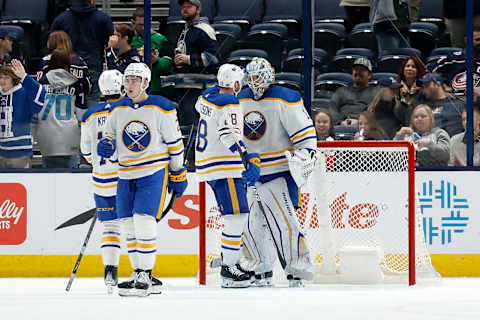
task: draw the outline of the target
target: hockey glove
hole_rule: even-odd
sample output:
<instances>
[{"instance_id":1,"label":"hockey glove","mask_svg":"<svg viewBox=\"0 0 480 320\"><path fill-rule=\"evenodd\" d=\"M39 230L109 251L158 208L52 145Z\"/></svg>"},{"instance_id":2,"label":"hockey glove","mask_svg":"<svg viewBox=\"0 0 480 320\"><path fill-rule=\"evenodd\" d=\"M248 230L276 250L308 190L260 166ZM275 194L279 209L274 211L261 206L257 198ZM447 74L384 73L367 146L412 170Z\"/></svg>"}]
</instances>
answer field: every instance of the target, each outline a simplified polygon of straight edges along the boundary
<instances>
[{"instance_id":1,"label":"hockey glove","mask_svg":"<svg viewBox=\"0 0 480 320\"><path fill-rule=\"evenodd\" d=\"M101 140L100 140L97 146L97 153L102 157L106 158L110 158L114 153L116 148L116 144L115 140L105 138Z\"/></svg>"},{"instance_id":2,"label":"hockey glove","mask_svg":"<svg viewBox=\"0 0 480 320\"><path fill-rule=\"evenodd\" d=\"M185 168L184 168L177 171L171 171L169 175L168 188L168 192L172 192L172 190L176 192L177 196L177 197L181 197L183 194L186 188L187 188L188 182L186 178L187 169Z\"/></svg>"},{"instance_id":3,"label":"hockey glove","mask_svg":"<svg viewBox=\"0 0 480 320\"><path fill-rule=\"evenodd\" d=\"M242 172L242 180L249 186L254 186L255 184L258 180L260 176L260 157L258 153L250 153L245 156L246 162L247 160L248 165L247 169Z\"/></svg>"}]
</instances>

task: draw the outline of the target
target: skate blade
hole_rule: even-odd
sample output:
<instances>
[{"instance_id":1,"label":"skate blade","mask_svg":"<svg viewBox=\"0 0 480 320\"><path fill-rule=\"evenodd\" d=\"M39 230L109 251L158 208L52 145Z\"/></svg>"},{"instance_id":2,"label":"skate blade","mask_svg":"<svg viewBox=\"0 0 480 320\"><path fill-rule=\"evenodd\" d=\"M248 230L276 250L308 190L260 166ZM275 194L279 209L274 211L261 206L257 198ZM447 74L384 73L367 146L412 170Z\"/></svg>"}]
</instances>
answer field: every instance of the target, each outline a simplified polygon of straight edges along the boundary
<instances>
[{"instance_id":1,"label":"skate blade","mask_svg":"<svg viewBox=\"0 0 480 320\"><path fill-rule=\"evenodd\" d=\"M107 288L107 292L108 294L112 294L114 290L114 288L117 286L112 285L108 285L106 286Z\"/></svg>"},{"instance_id":2,"label":"skate blade","mask_svg":"<svg viewBox=\"0 0 480 320\"><path fill-rule=\"evenodd\" d=\"M263 279L261 280L255 280L254 282L254 286L257 287L274 287L274 285L273 280L269 280Z\"/></svg>"},{"instance_id":3,"label":"skate blade","mask_svg":"<svg viewBox=\"0 0 480 320\"><path fill-rule=\"evenodd\" d=\"M222 284L221 287L224 288L246 288L250 287L251 283L250 280L238 281L228 280L224 279Z\"/></svg>"},{"instance_id":4,"label":"skate blade","mask_svg":"<svg viewBox=\"0 0 480 320\"><path fill-rule=\"evenodd\" d=\"M145 297L149 295L150 295L150 290L134 289L136 288L128 289L121 289L119 288L118 292L119 296L126 297Z\"/></svg>"},{"instance_id":5,"label":"skate blade","mask_svg":"<svg viewBox=\"0 0 480 320\"><path fill-rule=\"evenodd\" d=\"M152 286L151 288L151 292L149 293L154 294L160 294L163 292L161 291L162 287L160 286Z\"/></svg>"},{"instance_id":6,"label":"skate blade","mask_svg":"<svg viewBox=\"0 0 480 320\"><path fill-rule=\"evenodd\" d=\"M305 287L304 283L300 280L289 280L289 287L292 288L296 288Z\"/></svg>"}]
</instances>

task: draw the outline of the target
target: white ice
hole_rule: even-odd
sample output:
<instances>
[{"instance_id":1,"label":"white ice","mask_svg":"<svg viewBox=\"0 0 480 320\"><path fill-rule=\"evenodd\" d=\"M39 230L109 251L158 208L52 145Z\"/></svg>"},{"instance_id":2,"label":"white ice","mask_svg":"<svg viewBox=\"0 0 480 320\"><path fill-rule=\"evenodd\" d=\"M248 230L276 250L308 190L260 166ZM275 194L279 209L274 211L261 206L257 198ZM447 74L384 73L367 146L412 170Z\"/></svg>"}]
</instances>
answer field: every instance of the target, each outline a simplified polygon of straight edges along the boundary
<instances>
[{"instance_id":1,"label":"white ice","mask_svg":"<svg viewBox=\"0 0 480 320\"><path fill-rule=\"evenodd\" d=\"M0 278L0 319L28 319L103 320L107 319L184 320L202 319L249 320L255 319L270 320L290 319L333 320L373 320L377 319L388 320L443 319L447 320L480 319L480 278L445 278L440 283L410 287L403 285L313 285L302 288L277 287L273 288L224 289L217 287L198 287L194 278L163 278L164 286L163 294L140 298L122 298L115 293L108 296L101 278L76 278L70 292L65 291L67 279L52 278L30 279Z\"/></svg>"}]
</instances>

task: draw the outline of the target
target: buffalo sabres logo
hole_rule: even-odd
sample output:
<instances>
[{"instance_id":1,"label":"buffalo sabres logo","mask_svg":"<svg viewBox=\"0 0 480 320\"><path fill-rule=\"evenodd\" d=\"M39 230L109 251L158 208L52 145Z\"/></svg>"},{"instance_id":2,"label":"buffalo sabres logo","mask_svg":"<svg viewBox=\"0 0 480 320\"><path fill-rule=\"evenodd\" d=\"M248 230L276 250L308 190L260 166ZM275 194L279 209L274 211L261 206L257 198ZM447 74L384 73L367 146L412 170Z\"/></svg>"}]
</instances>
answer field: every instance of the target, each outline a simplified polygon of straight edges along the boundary
<instances>
[{"instance_id":1,"label":"buffalo sabres logo","mask_svg":"<svg viewBox=\"0 0 480 320\"><path fill-rule=\"evenodd\" d=\"M123 142L127 149L133 152L140 152L147 148L150 143L151 139L151 134L148 126L144 123L138 120L133 120L128 123L125 127L122 134Z\"/></svg>"},{"instance_id":2,"label":"buffalo sabres logo","mask_svg":"<svg viewBox=\"0 0 480 320\"><path fill-rule=\"evenodd\" d=\"M266 131L267 125L265 118L261 112L257 111L249 111L244 117L244 136L249 140L255 141L261 139L264 135Z\"/></svg>"}]
</instances>

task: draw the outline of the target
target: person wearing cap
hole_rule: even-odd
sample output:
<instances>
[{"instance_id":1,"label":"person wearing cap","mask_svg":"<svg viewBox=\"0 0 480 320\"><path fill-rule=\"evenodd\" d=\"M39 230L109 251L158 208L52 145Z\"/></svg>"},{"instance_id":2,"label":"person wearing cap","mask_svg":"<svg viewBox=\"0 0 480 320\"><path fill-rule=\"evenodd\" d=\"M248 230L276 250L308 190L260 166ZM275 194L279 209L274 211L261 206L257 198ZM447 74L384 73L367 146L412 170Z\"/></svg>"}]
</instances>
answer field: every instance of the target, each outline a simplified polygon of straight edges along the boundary
<instances>
[{"instance_id":1,"label":"person wearing cap","mask_svg":"<svg viewBox=\"0 0 480 320\"><path fill-rule=\"evenodd\" d=\"M376 121L382 127L389 139L393 138L401 123L400 119L395 114L395 108L401 108L397 106L403 103L399 97L399 91L402 86L394 77L387 77L385 78L381 78L377 83L381 88L368 106L368 111L372 112Z\"/></svg>"},{"instance_id":2,"label":"person wearing cap","mask_svg":"<svg viewBox=\"0 0 480 320\"><path fill-rule=\"evenodd\" d=\"M100 96L98 86L98 79L100 74L103 70L104 56L104 49L107 45L110 37L114 32L113 22L109 16L95 7L95 0L71 0L71 6L70 10L64 11L55 18L51 26L50 31L61 30L65 31L70 37L72 41L74 50L77 54L84 58L88 66L92 82L92 93L87 99L88 105L97 104Z\"/></svg>"},{"instance_id":3,"label":"person wearing cap","mask_svg":"<svg viewBox=\"0 0 480 320\"><path fill-rule=\"evenodd\" d=\"M421 88L421 95L423 96L425 104L429 105L432 110L435 117L435 122L438 127L444 129L451 136L459 133L463 131L461 120L461 114L465 107L465 103L461 100L446 93L443 86L444 80L439 74L433 73L428 73L423 77L416 81L416 85Z\"/></svg>"},{"instance_id":4,"label":"person wearing cap","mask_svg":"<svg viewBox=\"0 0 480 320\"><path fill-rule=\"evenodd\" d=\"M6 27L0 26L0 65L3 65L10 64L11 60L11 58L10 54L12 51L13 42L16 38L16 34L12 31L8 30Z\"/></svg>"},{"instance_id":5,"label":"person wearing cap","mask_svg":"<svg viewBox=\"0 0 480 320\"><path fill-rule=\"evenodd\" d=\"M174 62L177 73L215 73L219 62L217 56L218 44L214 29L209 25L207 17L199 17L203 6L199 0L177 0L181 8L181 13L182 17L186 22L185 27L178 39L175 51Z\"/></svg>"},{"instance_id":6,"label":"person wearing cap","mask_svg":"<svg viewBox=\"0 0 480 320\"><path fill-rule=\"evenodd\" d=\"M367 109L368 104L372 101L378 90L378 88L370 86L369 82L372 76L372 65L369 59L362 57L355 60L352 66L352 70L353 86L341 87L336 90L332 96L329 111L332 116L335 125L357 125L359 114Z\"/></svg>"}]
</instances>

